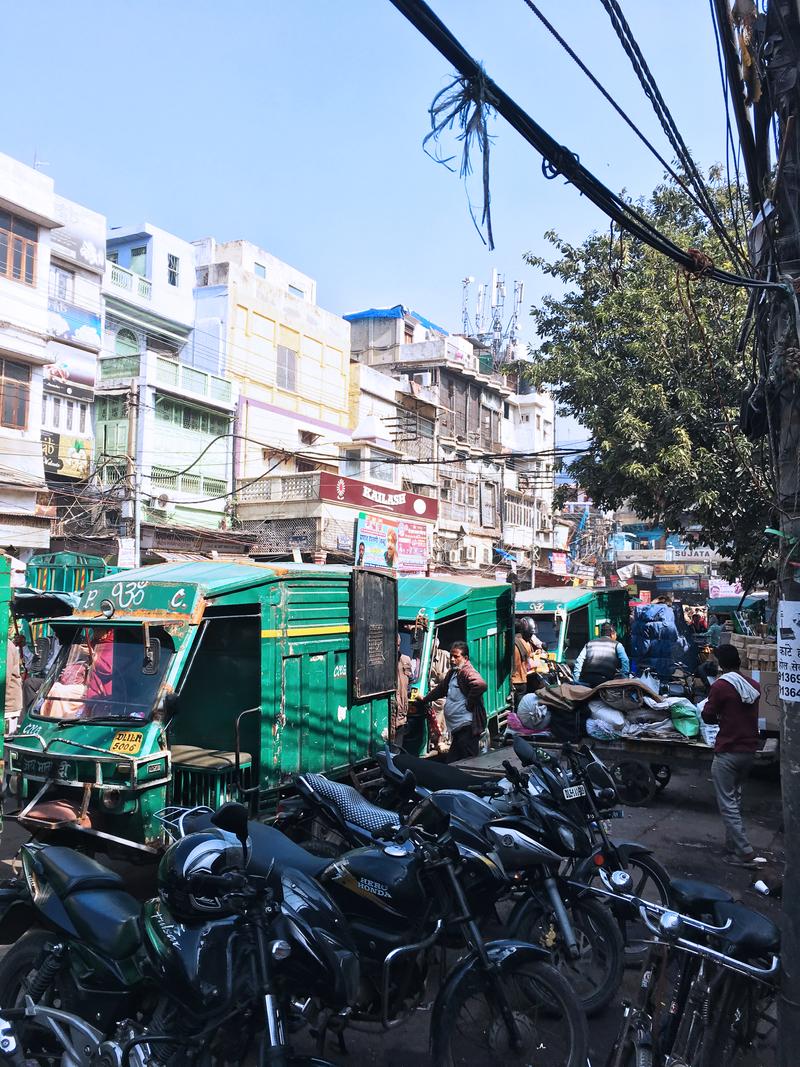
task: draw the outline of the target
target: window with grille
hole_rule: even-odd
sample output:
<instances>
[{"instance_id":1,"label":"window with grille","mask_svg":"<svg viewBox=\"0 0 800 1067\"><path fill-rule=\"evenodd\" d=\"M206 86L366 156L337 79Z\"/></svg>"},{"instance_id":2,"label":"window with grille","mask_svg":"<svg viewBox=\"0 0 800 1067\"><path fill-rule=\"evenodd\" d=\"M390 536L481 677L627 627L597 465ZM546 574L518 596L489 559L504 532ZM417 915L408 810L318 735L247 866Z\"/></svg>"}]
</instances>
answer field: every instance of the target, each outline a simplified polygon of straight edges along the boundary
<instances>
[{"instance_id":1,"label":"window with grille","mask_svg":"<svg viewBox=\"0 0 800 1067\"><path fill-rule=\"evenodd\" d=\"M130 356L139 355L140 351L139 339L134 332L126 328L122 328L118 330L115 339L115 354L121 356Z\"/></svg>"},{"instance_id":2,"label":"window with grille","mask_svg":"<svg viewBox=\"0 0 800 1067\"><path fill-rule=\"evenodd\" d=\"M277 372L276 383L278 387L290 392L296 392L296 375L297 353L291 349L283 345L277 345Z\"/></svg>"},{"instance_id":3,"label":"window with grille","mask_svg":"<svg viewBox=\"0 0 800 1067\"><path fill-rule=\"evenodd\" d=\"M168 284L177 287L179 283L179 268L180 264L179 257L173 254L168 254L168 267L167 276Z\"/></svg>"},{"instance_id":4,"label":"window with grille","mask_svg":"<svg viewBox=\"0 0 800 1067\"><path fill-rule=\"evenodd\" d=\"M49 295L52 300L69 303L73 302L74 296L74 291L75 273L51 263L50 272L50 288Z\"/></svg>"},{"instance_id":5,"label":"window with grille","mask_svg":"<svg viewBox=\"0 0 800 1067\"><path fill-rule=\"evenodd\" d=\"M105 421L121 419L125 418L127 414L126 405L126 398L121 395L98 397L95 404L96 417L98 421Z\"/></svg>"},{"instance_id":6,"label":"window with grille","mask_svg":"<svg viewBox=\"0 0 800 1067\"><path fill-rule=\"evenodd\" d=\"M394 468L391 462L392 457L386 453L373 449L370 454L369 471L371 477L384 481L394 481Z\"/></svg>"},{"instance_id":7,"label":"window with grille","mask_svg":"<svg viewBox=\"0 0 800 1067\"><path fill-rule=\"evenodd\" d=\"M30 367L7 360L0 360L0 425L7 428L26 429L30 389Z\"/></svg>"},{"instance_id":8,"label":"window with grille","mask_svg":"<svg viewBox=\"0 0 800 1067\"><path fill-rule=\"evenodd\" d=\"M36 285L36 264L38 241L38 228L35 224L4 211L0 211L0 275L24 284Z\"/></svg>"},{"instance_id":9,"label":"window with grille","mask_svg":"<svg viewBox=\"0 0 800 1067\"><path fill-rule=\"evenodd\" d=\"M224 416L202 410L167 398L157 393L155 403L155 416L157 420L170 423L191 431L203 433L212 436L222 436L228 432L229 425L228 421Z\"/></svg>"}]
</instances>

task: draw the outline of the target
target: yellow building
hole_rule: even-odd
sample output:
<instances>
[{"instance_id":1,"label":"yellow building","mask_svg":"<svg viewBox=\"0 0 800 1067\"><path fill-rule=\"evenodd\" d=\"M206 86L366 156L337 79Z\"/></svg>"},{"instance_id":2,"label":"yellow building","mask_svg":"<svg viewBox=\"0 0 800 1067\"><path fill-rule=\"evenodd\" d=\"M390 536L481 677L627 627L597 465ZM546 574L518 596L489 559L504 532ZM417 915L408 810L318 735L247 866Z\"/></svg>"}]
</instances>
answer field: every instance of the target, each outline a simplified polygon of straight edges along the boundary
<instances>
[{"instance_id":1,"label":"yellow building","mask_svg":"<svg viewBox=\"0 0 800 1067\"><path fill-rule=\"evenodd\" d=\"M196 346L217 365L205 368L237 383L240 398L234 446L235 486L240 489L252 486L249 495L240 497L250 521L258 518L257 499L270 500L276 484L268 479L318 468L296 453L317 454L314 446L325 448L335 470L336 450L333 445L349 437L349 323L316 305L316 281L245 240L218 244L212 238L196 242L197 303Z\"/></svg>"}]
</instances>

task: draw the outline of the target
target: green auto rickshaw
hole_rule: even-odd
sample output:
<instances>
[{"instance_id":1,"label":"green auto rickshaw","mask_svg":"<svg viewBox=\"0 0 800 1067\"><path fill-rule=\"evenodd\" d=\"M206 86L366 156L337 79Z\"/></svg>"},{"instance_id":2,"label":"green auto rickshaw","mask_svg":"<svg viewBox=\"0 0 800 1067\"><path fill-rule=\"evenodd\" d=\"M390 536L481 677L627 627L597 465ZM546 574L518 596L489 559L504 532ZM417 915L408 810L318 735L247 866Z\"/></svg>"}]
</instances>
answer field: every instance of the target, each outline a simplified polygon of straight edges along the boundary
<instances>
[{"instance_id":1,"label":"green auto rickshaw","mask_svg":"<svg viewBox=\"0 0 800 1067\"><path fill-rule=\"evenodd\" d=\"M165 841L159 812L170 806L216 806L232 798L247 801L254 815L268 810L282 781L298 771L332 771L369 757L386 734L390 698L396 685L397 581L387 572L329 566L216 562L155 565L88 583L72 616L49 620L61 646L35 699L21 720L18 732L6 739L6 754L20 823L37 836L81 842L83 846L157 853Z\"/></svg>"}]
</instances>

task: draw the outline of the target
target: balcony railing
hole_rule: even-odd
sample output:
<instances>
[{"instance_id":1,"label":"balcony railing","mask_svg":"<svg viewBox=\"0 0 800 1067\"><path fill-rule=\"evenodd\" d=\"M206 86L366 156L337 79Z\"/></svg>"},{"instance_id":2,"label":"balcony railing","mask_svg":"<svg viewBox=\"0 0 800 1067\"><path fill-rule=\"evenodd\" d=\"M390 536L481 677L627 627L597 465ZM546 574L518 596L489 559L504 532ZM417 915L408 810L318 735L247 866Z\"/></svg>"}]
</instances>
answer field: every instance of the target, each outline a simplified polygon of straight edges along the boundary
<instances>
[{"instance_id":1,"label":"balcony railing","mask_svg":"<svg viewBox=\"0 0 800 1067\"><path fill-rule=\"evenodd\" d=\"M156 381L160 384L173 387L181 390L219 403L231 404L233 389L231 382L212 374L176 362L159 356L156 367Z\"/></svg>"},{"instance_id":2,"label":"balcony railing","mask_svg":"<svg viewBox=\"0 0 800 1067\"><path fill-rule=\"evenodd\" d=\"M110 263L110 281L112 285L137 295L143 299L150 300L152 296L152 284L150 280L126 269L115 263Z\"/></svg>"},{"instance_id":3,"label":"balcony railing","mask_svg":"<svg viewBox=\"0 0 800 1067\"><path fill-rule=\"evenodd\" d=\"M138 356L116 356L112 357L104 357L98 361L100 381L106 381L110 379L138 377L140 370L140 360Z\"/></svg>"},{"instance_id":4,"label":"balcony railing","mask_svg":"<svg viewBox=\"0 0 800 1067\"><path fill-rule=\"evenodd\" d=\"M265 478L250 484L243 484L238 493L241 502L267 501L273 502L315 500L319 500L319 473L309 473Z\"/></svg>"}]
</instances>

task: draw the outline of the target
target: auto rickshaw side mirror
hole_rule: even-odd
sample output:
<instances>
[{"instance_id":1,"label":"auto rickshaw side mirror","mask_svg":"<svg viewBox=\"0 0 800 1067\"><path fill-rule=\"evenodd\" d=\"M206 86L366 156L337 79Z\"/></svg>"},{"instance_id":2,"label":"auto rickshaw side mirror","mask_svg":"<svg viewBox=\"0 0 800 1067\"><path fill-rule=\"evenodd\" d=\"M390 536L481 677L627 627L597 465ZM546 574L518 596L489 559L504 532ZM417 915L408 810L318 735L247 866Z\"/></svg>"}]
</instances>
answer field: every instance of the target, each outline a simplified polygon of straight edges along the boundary
<instances>
[{"instance_id":1,"label":"auto rickshaw side mirror","mask_svg":"<svg viewBox=\"0 0 800 1067\"><path fill-rule=\"evenodd\" d=\"M146 675L157 675L161 656L161 643L157 637L151 637L147 626L145 624L144 647L144 651L142 667L142 673Z\"/></svg>"},{"instance_id":2,"label":"auto rickshaw side mirror","mask_svg":"<svg viewBox=\"0 0 800 1067\"><path fill-rule=\"evenodd\" d=\"M178 711L180 702L180 696L175 692L171 690L161 696L156 707L156 713L162 721L168 721L173 718Z\"/></svg>"}]
</instances>

